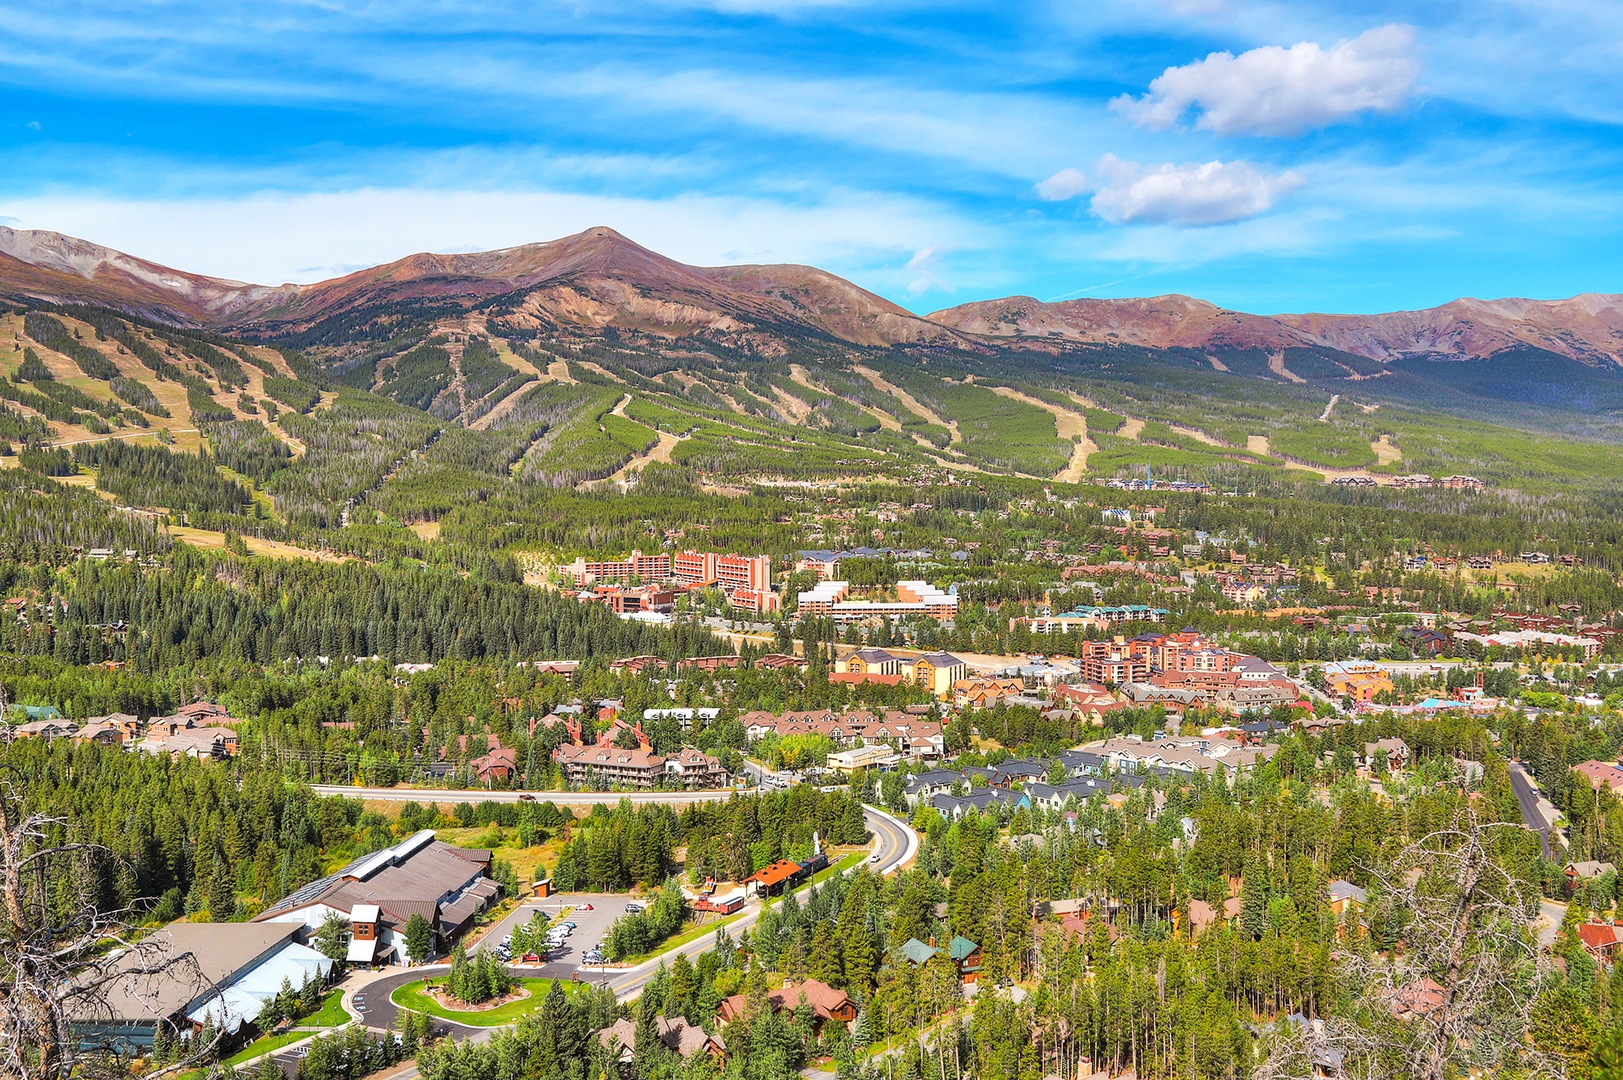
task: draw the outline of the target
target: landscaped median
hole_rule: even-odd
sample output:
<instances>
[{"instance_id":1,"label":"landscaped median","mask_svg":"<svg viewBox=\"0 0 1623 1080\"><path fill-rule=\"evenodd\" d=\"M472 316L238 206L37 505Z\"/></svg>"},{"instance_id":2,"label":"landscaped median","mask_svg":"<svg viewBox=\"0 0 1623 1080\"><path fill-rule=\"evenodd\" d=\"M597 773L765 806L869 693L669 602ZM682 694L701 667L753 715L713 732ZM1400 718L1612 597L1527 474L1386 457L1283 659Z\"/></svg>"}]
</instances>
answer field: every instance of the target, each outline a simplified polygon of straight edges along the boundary
<instances>
[{"instance_id":1,"label":"landscaped median","mask_svg":"<svg viewBox=\"0 0 1623 1080\"><path fill-rule=\"evenodd\" d=\"M554 980L542 978L518 978L515 985L527 992L526 996L487 1008L476 1006L461 1008L448 1007L427 991L428 984L443 985L444 977L429 980L421 980L398 987L390 996L391 1002L399 1008L426 1013L435 1017L470 1027L494 1027L511 1023L540 1008ZM580 984L562 981L564 992L571 994L580 992Z\"/></svg>"}]
</instances>

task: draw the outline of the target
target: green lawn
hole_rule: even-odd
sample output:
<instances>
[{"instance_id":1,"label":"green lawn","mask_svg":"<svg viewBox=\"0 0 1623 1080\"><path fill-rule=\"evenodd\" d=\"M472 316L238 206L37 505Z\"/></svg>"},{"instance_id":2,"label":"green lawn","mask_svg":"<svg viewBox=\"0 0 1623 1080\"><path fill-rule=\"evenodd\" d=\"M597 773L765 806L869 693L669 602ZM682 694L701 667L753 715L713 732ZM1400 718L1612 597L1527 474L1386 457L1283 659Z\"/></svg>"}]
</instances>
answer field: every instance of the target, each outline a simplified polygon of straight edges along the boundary
<instances>
[{"instance_id":1,"label":"green lawn","mask_svg":"<svg viewBox=\"0 0 1623 1080\"><path fill-rule=\"evenodd\" d=\"M539 1008L554 980L539 978L522 978L517 981L530 992L530 996L522 1000L508 1003L493 1009L464 1011L448 1009L423 991L425 979L396 988L390 1000L398 1007L429 1014L436 1017L475 1027L494 1027L510 1023ZM564 982L565 991L569 993L579 992L579 984Z\"/></svg>"},{"instance_id":2,"label":"green lawn","mask_svg":"<svg viewBox=\"0 0 1623 1080\"><path fill-rule=\"evenodd\" d=\"M316 1034L312 1029L330 1029L346 1023L350 1018L341 1006L342 990L333 990L324 999L320 1009L309 1016L297 1020L293 1029L280 1034L263 1036L248 1045L224 1061L226 1065L237 1065Z\"/></svg>"},{"instance_id":3,"label":"green lawn","mask_svg":"<svg viewBox=\"0 0 1623 1080\"><path fill-rule=\"evenodd\" d=\"M236 1066L250 1060L280 1049L289 1044L312 1037L313 1032L303 1031L290 1031L279 1034L264 1036L252 1042L235 1054L225 1059L222 1064L229 1066Z\"/></svg>"},{"instance_id":4,"label":"green lawn","mask_svg":"<svg viewBox=\"0 0 1623 1080\"><path fill-rule=\"evenodd\" d=\"M327 1028L339 1026L351 1019L343 1009L341 1003L343 990L333 990L323 1001L321 1008L311 1015L296 1021L295 1026L299 1028Z\"/></svg>"}]
</instances>

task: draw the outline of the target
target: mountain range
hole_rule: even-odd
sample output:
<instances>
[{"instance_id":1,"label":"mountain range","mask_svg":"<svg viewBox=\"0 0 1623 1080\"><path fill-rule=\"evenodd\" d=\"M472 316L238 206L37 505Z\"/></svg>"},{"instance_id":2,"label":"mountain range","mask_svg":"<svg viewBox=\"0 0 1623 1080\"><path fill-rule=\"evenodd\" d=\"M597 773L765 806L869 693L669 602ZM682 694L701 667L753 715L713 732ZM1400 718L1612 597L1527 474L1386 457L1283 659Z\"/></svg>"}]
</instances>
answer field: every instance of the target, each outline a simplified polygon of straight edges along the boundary
<instances>
[{"instance_id":1,"label":"mountain range","mask_svg":"<svg viewBox=\"0 0 1623 1080\"><path fill-rule=\"evenodd\" d=\"M1305 381L1286 366L1290 351L1307 350L1344 368L1348 380L1368 379L1393 362L1411 360L1479 360L1530 353L1604 369L1623 367L1623 295L1589 294L1558 301L1461 299L1430 309L1367 315L1309 313L1262 315L1234 311L1187 296L1045 302L1021 296L967 303L921 316L826 271L799 265L690 266L658 254L603 226L557 240L471 254L418 254L317 284L265 286L192 274L59 233L0 228L0 296L104 307L162 322L336 352L376 343L414 322L483 310L511 332L590 337L610 331L672 341L695 336L777 356L803 338L864 349L920 346L977 352L1011 348L1046 350L1121 346L1205 354L1216 370L1226 370L1228 354L1268 354L1271 373L1285 381Z\"/></svg>"}]
</instances>

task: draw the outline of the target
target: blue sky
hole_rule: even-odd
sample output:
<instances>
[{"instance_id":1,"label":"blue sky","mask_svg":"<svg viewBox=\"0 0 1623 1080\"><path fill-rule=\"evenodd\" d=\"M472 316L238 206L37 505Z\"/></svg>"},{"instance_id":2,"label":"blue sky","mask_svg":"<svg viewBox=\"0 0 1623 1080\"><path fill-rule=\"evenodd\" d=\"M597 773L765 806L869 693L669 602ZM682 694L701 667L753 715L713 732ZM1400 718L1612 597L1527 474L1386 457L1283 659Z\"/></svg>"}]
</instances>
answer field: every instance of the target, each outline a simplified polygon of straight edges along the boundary
<instances>
[{"instance_id":1,"label":"blue sky","mask_svg":"<svg viewBox=\"0 0 1623 1080\"><path fill-rule=\"evenodd\" d=\"M9 0L0 13L0 224L64 231L189 270L266 283L315 280L421 250L477 250L553 238L601 223L685 262L807 262L832 270L918 311L1013 293L1048 299L1183 292L1249 311L1372 311L1429 306L1460 296L1550 296L1623 291L1623 10L1612 0L1488 0L1353 4L1187 0L955 3L950 0L597 0L464 4L432 0L271 2Z\"/></svg>"}]
</instances>

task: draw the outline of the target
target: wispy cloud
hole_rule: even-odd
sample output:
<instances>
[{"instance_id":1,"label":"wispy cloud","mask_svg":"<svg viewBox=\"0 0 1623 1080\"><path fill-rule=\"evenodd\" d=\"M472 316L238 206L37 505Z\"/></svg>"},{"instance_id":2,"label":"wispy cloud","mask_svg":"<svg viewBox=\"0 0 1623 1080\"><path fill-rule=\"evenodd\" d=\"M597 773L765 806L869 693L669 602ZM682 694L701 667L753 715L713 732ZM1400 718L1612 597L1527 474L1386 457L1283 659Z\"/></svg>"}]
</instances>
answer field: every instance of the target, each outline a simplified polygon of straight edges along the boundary
<instances>
[{"instance_id":1,"label":"wispy cloud","mask_svg":"<svg viewBox=\"0 0 1623 1080\"><path fill-rule=\"evenodd\" d=\"M1138 99L1125 95L1114 99L1111 106L1137 123L1160 131L1172 127L1193 109L1199 113L1196 126L1221 135L1289 136L1339 122L1366 112L1393 112L1407 101L1421 72L1414 28L1395 24L1376 28L1327 50L1313 42L1301 42L1288 48L1265 46L1242 53L1216 52L1195 63L1170 68L1150 83L1149 92Z\"/></svg>"}]
</instances>

